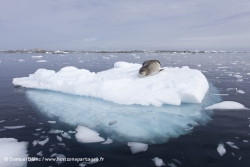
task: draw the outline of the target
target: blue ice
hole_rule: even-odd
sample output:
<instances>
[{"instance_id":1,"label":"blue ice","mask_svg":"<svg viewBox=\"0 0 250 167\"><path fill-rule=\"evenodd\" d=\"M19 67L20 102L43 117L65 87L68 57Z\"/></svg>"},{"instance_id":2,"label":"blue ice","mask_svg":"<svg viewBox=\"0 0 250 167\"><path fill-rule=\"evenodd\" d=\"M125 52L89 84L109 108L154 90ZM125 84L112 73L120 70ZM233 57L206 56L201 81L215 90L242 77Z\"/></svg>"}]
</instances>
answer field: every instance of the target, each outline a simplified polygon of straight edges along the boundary
<instances>
[{"instance_id":1,"label":"blue ice","mask_svg":"<svg viewBox=\"0 0 250 167\"><path fill-rule=\"evenodd\" d=\"M54 120L68 125L74 129L78 125L82 125L98 132L101 136L105 138L109 137L118 142L132 142L130 141L152 144L166 143L171 138L176 138L191 132L197 125L204 125L211 120L212 111L206 111L202 109L205 107L221 101L220 97L211 95L219 92L214 86L210 84L209 89L202 103L198 104L183 103L179 106L168 105L164 105L160 107L135 105L122 105L96 98L73 95L52 91L33 89L26 89L26 94L29 101L46 120Z\"/></svg>"}]
</instances>

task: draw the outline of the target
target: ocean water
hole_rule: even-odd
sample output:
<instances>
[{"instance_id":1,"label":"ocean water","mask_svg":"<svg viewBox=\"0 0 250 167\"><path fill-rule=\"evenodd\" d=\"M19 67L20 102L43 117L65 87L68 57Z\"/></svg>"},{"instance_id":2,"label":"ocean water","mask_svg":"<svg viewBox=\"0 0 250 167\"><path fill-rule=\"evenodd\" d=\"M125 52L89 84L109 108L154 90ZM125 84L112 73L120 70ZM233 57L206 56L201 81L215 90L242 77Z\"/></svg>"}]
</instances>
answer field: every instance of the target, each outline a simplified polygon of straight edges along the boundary
<instances>
[{"instance_id":1,"label":"ocean water","mask_svg":"<svg viewBox=\"0 0 250 167\"><path fill-rule=\"evenodd\" d=\"M0 53L0 138L15 138L19 141L29 141L28 150L29 157L41 157L36 154L41 151L43 152L43 157L50 157L53 153L62 154L68 158L103 158L103 160L94 164L87 164L91 166L155 166L153 158L158 157L162 159L167 166L188 166L192 167L199 166L250 166L250 110L227 110L199 111L203 117L198 119L199 125L184 134L175 136L167 139L160 135L152 142L145 140L149 145L148 150L137 154L132 154L126 143L131 137L120 137L125 140L116 140L114 134L114 142L108 145L103 145L99 143L83 144L77 142L73 133L70 139L63 138L62 143L57 140L56 135L47 133L52 129L58 129L66 131L75 129L75 125L73 121L75 112L79 109L67 110L76 106L75 99L82 100L87 97L77 97L70 95L48 91L22 88L13 86L12 79L16 77L23 77L33 73L40 68L50 69L57 71L66 66L74 66L78 68L84 68L94 72L98 72L112 68L115 62L120 61L139 63L149 59L158 59L161 63L163 67L177 67L188 66L194 69L199 69L206 77L210 83L210 87L215 89L207 97L211 102L224 101L236 101L250 108L250 93L249 89L250 83L250 53L211 53L195 54L151 53L116 54L106 53L91 53L87 54L83 53L66 54L4 53ZM54 162L36 161L34 162L28 162L28 166L59 166ZM43 146L38 145L33 147L32 142L35 140L42 140L49 137L49 142ZM224 144L227 153L222 156L216 151L219 143ZM73 161L60 163L60 166L78 166L80 162ZM103 105L102 101L95 99L98 102L95 102L97 110L111 106ZM54 108L56 111L47 112L50 107L62 101L61 108ZM104 130L100 130L100 135L106 139L112 132L107 132ZM26 127L19 129L5 129L4 126L19 126L24 125ZM87 120L96 120L89 117L88 113L79 113L87 118L81 121L85 124ZM238 149L230 147L226 142L234 142ZM48 123L52 119L58 121L54 124ZM139 109L136 107L131 107L131 112ZM155 137L154 130L151 130L151 136ZM237 90L241 90L245 92L244 94L237 92ZM133 116L128 118L133 121ZM78 124L82 119L78 119ZM57 100L59 97L61 101Z\"/></svg>"}]
</instances>

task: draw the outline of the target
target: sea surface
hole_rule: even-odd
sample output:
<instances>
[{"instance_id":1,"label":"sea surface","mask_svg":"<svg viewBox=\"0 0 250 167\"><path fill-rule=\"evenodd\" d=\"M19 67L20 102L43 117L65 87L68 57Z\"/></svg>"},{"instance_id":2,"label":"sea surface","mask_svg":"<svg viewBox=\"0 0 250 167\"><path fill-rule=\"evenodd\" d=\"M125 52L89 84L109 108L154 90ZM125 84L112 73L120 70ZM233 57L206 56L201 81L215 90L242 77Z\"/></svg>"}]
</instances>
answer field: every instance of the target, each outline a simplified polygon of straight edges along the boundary
<instances>
[{"instance_id":1,"label":"sea surface","mask_svg":"<svg viewBox=\"0 0 250 167\"><path fill-rule=\"evenodd\" d=\"M60 114L58 117L56 123L48 123L51 119L50 113L43 112L36 106L32 102L31 96L27 96L28 92L37 91L20 87L15 87L12 83L13 78L20 77L24 77L34 73L37 69L42 68L58 71L63 67L70 66L87 69L92 72L98 72L112 68L115 62L122 61L137 63L141 63L146 60L153 59L158 59L161 63L162 67L178 67L187 66L193 69L198 69L204 74L211 85L217 89L217 93L209 94L210 98L219 99L222 101L233 101L238 102L250 109L250 53L208 53L190 54L168 53L146 53L90 53L54 54L24 53L0 53L0 138L14 138L20 141L29 141L28 150L29 157L41 157L36 154L42 150L42 157L49 157L54 153L61 154L68 158L103 158L99 162L92 164L87 164L87 166L100 167L115 167L119 166L124 167L136 167L141 166L146 167L155 166L153 158L158 157L162 159L167 166L176 167L237 167L246 167L250 166L250 110L223 110L203 111L210 117L205 123L195 127L187 134L170 138L168 141L156 143L149 143L147 151L134 154L131 153L130 149L126 143L113 141L110 145L103 145L99 143L83 144L76 141L74 134L71 134L71 139L62 138L62 142L58 141L55 134L47 133L52 129L58 129L66 131L73 130L77 127L60 120ZM58 166L57 162L34 161L36 162L28 162L27 167L48 166ZM33 140L42 140L49 137L49 142L43 145L32 146ZM82 162L68 161L60 164L59 166L78 166ZM227 152L222 156L218 153L217 148L220 143L223 143ZM5 129L4 126L19 126L24 125L26 127L18 129ZM75 95L66 95L62 93L57 93L61 97L71 97ZM225 142L234 142L236 149ZM51 91L40 90L49 93ZM67 104L68 107L73 104Z\"/></svg>"}]
</instances>

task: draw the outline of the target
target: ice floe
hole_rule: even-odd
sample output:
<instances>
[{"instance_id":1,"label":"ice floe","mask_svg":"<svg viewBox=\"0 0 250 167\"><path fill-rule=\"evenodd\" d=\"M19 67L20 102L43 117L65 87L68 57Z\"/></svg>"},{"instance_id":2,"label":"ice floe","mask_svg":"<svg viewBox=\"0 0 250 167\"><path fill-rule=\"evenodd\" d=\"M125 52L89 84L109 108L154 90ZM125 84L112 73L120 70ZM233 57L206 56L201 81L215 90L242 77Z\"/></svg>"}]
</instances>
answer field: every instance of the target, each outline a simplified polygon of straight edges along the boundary
<instances>
[{"instance_id":1,"label":"ice floe","mask_svg":"<svg viewBox=\"0 0 250 167\"><path fill-rule=\"evenodd\" d=\"M35 61L38 62L48 62L45 60L37 60L39 61Z\"/></svg>"},{"instance_id":2,"label":"ice floe","mask_svg":"<svg viewBox=\"0 0 250 167\"><path fill-rule=\"evenodd\" d=\"M231 101L224 101L216 104L210 105L212 106L205 107L205 110L219 109L223 109L221 110L226 109L249 109L247 108L243 105L237 102Z\"/></svg>"},{"instance_id":3,"label":"ice floe","mask_svg":"<svg viewBox=\"0 0 250 167\"><path fill-rule=\"evenodd\" d=\"M20 167L27 166L27 161L23 160L24 159L29 156L27 152L28 142L18 142L17 139L11 138L0 138L0 166L3 167ZM13 158L18 158L22 160L18 161L20 160L13 160ZM12 158L12 160L10 159L8 158Z\"/></svg>"},{"instance_id":4,"label":"ice floe","mask_svg":"<svg viewBox=\"0 0 250 167\"><path fill-rule=\"evenodd\" d=\"M229 141L225 143L227 144L231 147L237 149L239 149L239 147L235 145L235 143Z\"/></svg>"},{"instance_id":5,"label":"ice floe","mask_svg":"<svg viewBox=\"0 0 250 167\"><path fill-rule=\"evenodd\" d=\"M53 124L57 123L55 122L57 121L48 121L48 123Z\"/></svg>"},{"instance_id":6,"label":"ice floe","mask_svg":"<svg viewBox=\"0 0 250 167\"><path fill-rule=\"evenodd\" d=\"M246 93L242 90L237 90L237 92L241 94L245 94Z\"/></svg>"},{"instance_id":7,"label":"ice floe","mask_svg":"<svg viewBox=\"0 0 250 167\"><path fill-rule=\"evenodd\" d=\"M181 165L183 164L179 161L180 160L174 159L172 160L180 164Z\"/></svg>"},{"instance_id":8,"label":"ice floe","mask_svg":"<svg viewBox=\"0 0 250 167\"><path fill-rule=\"evenodd\" d=\"M35 139L32 143L33 147L34 147L38 144L36 140Z\"/></svg>"},{"instance_id":9,"label":"ice floe","mask_svg":"<svg viewBox=\"0 0 250 167\"><path fill-rule=\"evenodd\" d=\"M47 133L54 134L59 134L63 131L62 130L58 130L52 129Z\"/></svg>"},{"instance_id":10,"label":"ice floe","mask_svg":"<svg viewBox=\"0 0 250 167\"><path fill-rule=\"evenodd\" d=\"M24 126L26 125L21 125L19 126L4 126L5 129L18 129L26 127Z\"/></svg>"},{"instance_id":11,"label":"ice floe","mask_svg":"<svg viewBox=\"0 0 250 167\"><path fill-rule=\"evenodd\" d=\"M66 132L61 132L62 137L69 139L71 139L71 136Z\"/></svg>"},{"instance_id":12,"label":"ice floe","mask_svg":"<svg viewBox=\"0 0 250 167\"><path fill-rule=\"evenodd\" d=\"M61 154L57 154L55 155L56 157L56 163L59 165L65 162L66 160L66 159L65 155Z\"/></svg>"},{"instance_id":13,"label":"ice floe","mask_svg":"<svg viewBox=\"0 0 250 167\"><path fill-rule=\"evenodd\" d=\"M30 56L33 58L40 58L44 57L40 55L38 56Z\"/></svg>"},{"instance_id":14,"label":"ice floe","mask_svg":"<svg viewBox=\"0 0 250 167\"><path fill-rule=\"evenodd\" d=\"M129 105L134 104L160 106L164 104L179 105L183 102L188 103L201 103L209 87L207 80L203 74L199 70L191 69L187 67L177 68L169 68L165 67L164 70L157 74L149 77L141 78L138 73L138 72L142 64L135 64L124 62L115 62L114 68L104 71L96 73L83 69L78 69L75 67L63 67L60 71L56 72L52 70L38 69L34 74L30 74L29 77L17 78L13 78L13 84L29 88L45 89L57 91L71 94L87 96L99 98L116 103Z\"/></svg>"},{"instance_id":15,"label":"ice floe","mask_svg":"<svg viewBox=\"0 0 250 167\"><path fill-rule=\"evenodd\" d=\"M100 134L90 129L83 126L81 126L79 125L76 129L77 133L75 135L77 141L81 143L87 143L100 142L104 141L104 139L98 135Z\"/></svg>"},{"instance_id":16,"label":"ice floe","mask_svg":"<svg viewBox=\"0 0 250 167\"><path fill-rule=\"evenodd\" d=\"M43 155L42 151L41 151L36 154L39 156L43 156Z\"/></svg>"},{"instance_id":17,"label":"ice floe","mask_svg":"<svg viewBox=\"0 0 250 167\"><path fill-rule=\"evenodd\" d=\"M68 133L76 133L76 131L69 130Z\"/></svg>"},{"instance_id":18,"label":"ice floe","mask_svg":"<svg viewBox=\"0 0 250 167\"><path fill-rule=\"evenodd\" d=\"M226 150L223 143L219 143L221 144L218 144L217 150L221 157L222 156L226 153Z\"/></svg>"},{"instance_id":19,"label":"ice floe","mask_svg":"<svg viewBox=\"0 0 250 167\"><path fill-rule=\"evenodd\" d=\"M49 140L49 138L44 139L46 140L41 141L37 141L38 144L42 146L44 146Z\"/></svg>"},{"instance_id":20,"label":"ice floe","mask_svg":"<svg viewBox=\"0 0 250 167\"><path fill-rule=\"evenodd\" d=\"M161 159L157 157L153 158L155 159L151 159L155 162L155 166L160 167L161 166L165 166L165 164L162 159Z\"/></svg>"},{"instance_id":21,"label":"ice floe","mask_svg":"<svg viewBox=\"0 0 250 167\"><path fill-rule=\"evenodd\" d=\"M62 141L62 137L61 137L57 135L56 138L59 139L57 140L61 142Z\"/></svg>"},{"instance_id":22,"label":"ice floe","mask_svg":"<svg viewBox=\"0 0 250 167\"><path fill-rule=\"evenodd\" d=\"M128 145L129 146L132 153L133 154L145 151L148 149L148 144L136 142L128 142L127 146Z\"/></svg>"},{"instance_id":23,"label":"ice floe","mask_svg":"<svg viewBox=\"0 0 250 167\"><path fill-rule=\"evenodd\" d=\"M168 166L173 167L178 167L173 163L168 163Z\"/></svg>"}]
</instances>

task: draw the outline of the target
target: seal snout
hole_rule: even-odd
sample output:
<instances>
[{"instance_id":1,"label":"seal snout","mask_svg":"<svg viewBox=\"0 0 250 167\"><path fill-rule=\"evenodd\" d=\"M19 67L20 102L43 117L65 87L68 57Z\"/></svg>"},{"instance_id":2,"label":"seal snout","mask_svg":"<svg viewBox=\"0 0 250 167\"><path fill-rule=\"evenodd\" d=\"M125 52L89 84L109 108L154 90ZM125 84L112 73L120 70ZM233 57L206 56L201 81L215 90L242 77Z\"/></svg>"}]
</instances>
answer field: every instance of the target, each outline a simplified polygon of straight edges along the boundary
<instances>
[{"instance_id":1,"label":"seal snout","mask_svg":"<svg viewBox=\"0 0 250 167\"><path fill-rule=\"evenodd\" d=\"M147 74L145 67L141 67L139 71L139 75L143 77L146 76L146 72Z\"/></svg>"}]
</instances>

